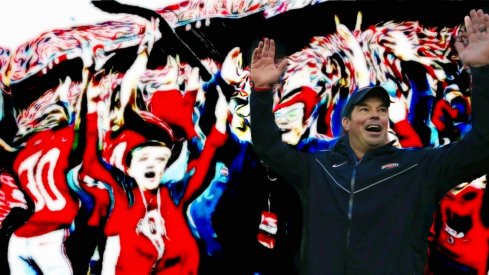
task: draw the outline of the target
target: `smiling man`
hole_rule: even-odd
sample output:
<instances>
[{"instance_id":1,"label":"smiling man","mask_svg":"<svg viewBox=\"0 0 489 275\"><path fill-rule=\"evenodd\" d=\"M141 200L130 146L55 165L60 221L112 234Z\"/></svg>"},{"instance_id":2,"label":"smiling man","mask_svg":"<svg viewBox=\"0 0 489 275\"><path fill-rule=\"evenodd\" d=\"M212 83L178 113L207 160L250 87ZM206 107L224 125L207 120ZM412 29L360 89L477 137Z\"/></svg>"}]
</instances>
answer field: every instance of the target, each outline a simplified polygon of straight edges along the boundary
<instances>
[{"instance_id":1,"label":"smiling man","mask_svg":"<svg viewBox=\"0 0 489 275\"><path fill-rule=\"evenodd\" d=\"M276 85L287 65L287 61L275 63L275 42L265 37L253 52L250 75L254 85L250 101L252 142L257 155L272 170L287 179L300 193L304 210L304 222L301 255L301 274L422 274L426 260L427 240L435 207L444 194L458 183L475 179L485 173L489 162L489 111L486 107L489 103L489 34L489 15L480 10L473 10L465 18L466 33L458 37L455 46L464 65L470 66L473 84L472 89L473 115L472 129L459 141L438 148L405 149L399 148L388 142L389 96L386 90L380 86L367 87L356 91L351 95L342 115L342 126L345 133L331 149L312 154L302 152L282 142L282 131L277 126L272 112L273 96L272 87Z\"/></svg>"},{"instance_id":2,"label":"smiling man","mask_svg":"<svg viewBox=\"0 0 489 275\"><path fill-rule=\"evenodd\" d=\"M350 144L358 159L361 159L366 152L384 145L388 142L388 133L389 121L388 108L390 104L390 99L386 90L380 86L366 87L359 90L352 94L343 110L342 119L342 124L343 128L348 134Z\"/></svg>"}]
</instances>

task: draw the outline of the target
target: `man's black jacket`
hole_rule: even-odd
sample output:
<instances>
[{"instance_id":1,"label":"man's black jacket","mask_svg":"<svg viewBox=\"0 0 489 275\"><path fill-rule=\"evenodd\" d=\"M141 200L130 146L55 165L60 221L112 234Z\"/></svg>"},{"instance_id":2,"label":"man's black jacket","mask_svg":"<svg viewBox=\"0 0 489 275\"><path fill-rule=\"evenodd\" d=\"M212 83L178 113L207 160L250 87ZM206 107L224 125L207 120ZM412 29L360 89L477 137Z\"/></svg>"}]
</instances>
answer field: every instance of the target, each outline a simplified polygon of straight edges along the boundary
<instances>
[{"instance_id":1,"label":"man's black jacket","mask_svg":"<svg viewBox=\"0 0 489 275\"><path fill-rule=\"evenodd\" d=\"M349 144L347 137L342 137L331 150L310 154L300 152L281 142L281 134L275 124L272 112L273 96L271 91L253 91L251 98L251 118L252 140L258 156L273 170L293 183L301 195L305 211L302 250L302 271L303 275L320 274L375 274L422 274L425 262L427 247L427 237L437 203L449 189L460 183L472 180L484 174L489 163L489 65L478 68L471 68L473 78L472 97L473 116L472 129L462 140L442 147L411 150L397 148L389 144L368 153L358 162Z\"/></svg>"}]
</instances>

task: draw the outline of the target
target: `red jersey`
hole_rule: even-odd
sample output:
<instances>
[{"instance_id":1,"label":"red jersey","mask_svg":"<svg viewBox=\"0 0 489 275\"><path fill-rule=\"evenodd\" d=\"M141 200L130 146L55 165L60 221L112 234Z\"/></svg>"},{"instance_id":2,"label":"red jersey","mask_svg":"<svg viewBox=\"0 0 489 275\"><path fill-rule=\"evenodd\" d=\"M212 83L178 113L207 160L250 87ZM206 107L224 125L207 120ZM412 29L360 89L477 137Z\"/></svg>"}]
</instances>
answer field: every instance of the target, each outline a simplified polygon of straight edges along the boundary
<instances>
[{"instance_id":1,"label":"red jersey","mask_svg":"<svg viewBox=\"0 0 489 275\"><path fill-rule=\"evenodd\" d=\"M116 183L109 171L104 167L98 158L98 136L97 113L92 113L87 115L86 147L83 156L83 160L81 169L79 173L78 180L82 189L89 194L92 200L91 211L87 224L90 226L98 226L103 224L106 220L110 212L113 202L113 195L114 189L113 187Z\"/></svg>"},{"instance_id":2,"label":"red jersey","mask_svg":"<svg viewBox=\"0 0 489 275\"><path fill-rule=\"evenodd\" d=\"M126 203L118 204L117 201L125 201L125 197L116 198L115 209L109 220L108 225L114 232L106 231L113 235L120 235L120 252L116 268L116 274L151 274L152 266L156 263L155 270L157 274L197 274L200 259L198 245L188 225L185 214L185 207L188 201L201 186L203 182L216 149L224 143L227 136L213 128L207 140L203 151L198 160L191 161L188 170L196 169L190 180L182 200L178 205L174 204L168 189L163 187L158 188L161 203L158 208L157 195L148 191L144 192L146 204L144 202L137 186L134 190L135 199L133 207L129 208ZM118 192L119 196L126 196L122 193ZM139 265L133 265L136 260ZM160 214L163 219L159 220Z\"/></svg>"},{"instance_id":3,"label":"red jersey","mask_svg":"<svg viewBox=\"0 0 489 275\"><path fill-rule=\"evenodd\" d=\"M185 201L192 197L193 193L198 190L203 182L216 148L224 143L227 136L219 132L214 128L206 142L204 149L198 160L192 161L189 165L189 170L198 167L190 180L180 205L174 204L167 188L161 187L154 192L144 191L144 200L138 187L133 188L134 204L130 207L125 193L121 186L101 163L97 156L97 115L94 113L87 116L87 146L83 162L82 177L90 176L94 181L103 182L112 188L113 202L113 208L108 218L103 232L108 236L118 236L120 249L115 268L117 274L149 274L154 267L158 274L196 274L199 266L199 250L196 242L187 223L184 209ZM104 159L125 171L124 159L130 150L146 139L137 132L124 128L115 138L111 132L105 135L104 144L102 152ZM99 203L94 204L106 209L106 203Z\"/></svg>"},{"instance_id":4,"label":"red jersey","mask_svg":"<svg viewBox=\"0 0 489 275\"><path fill-rule=\"evenodd\" d=\"M15 159L13 167L18 176L21 187L33 202L35 207L34 212L27 222L16 230L15 234L20 237L29 237L38 236L60 228L66 228L70 226L74 219L79 208L79 203L78 199L72 196L69 189L66 176L69 169L69 157L71 152L74 139L74 130L73 126L67 126L62 128L45 130L34 134L28 139L24 148L20 150Z\"/></svg>"},{"instance_id":5,"label":"red jersey","mask_svg":"<svg viewBox=\"0 0 489 275\"><path fill-rule=\"evenodd\" d=\"M195 172L190 179L183 196L179 204L175 205L172 201L170 194L167 188L160 188L163 196L164 193L169 203L165 204L166 209L161 211L165 219L166 232L165 243L165 251L162 261L158 263L156 270L160 272L156 274L176 275L183 274L197 274L200 260L200 254L198 246L189 226L186 217L186 209L191 199L195 197L195 193L199 190L202 190L202 185L209 169L211 162L217 148L223 145L227 139L227 135L220 132L214 127L211 131L205 142L204 148L198 159L190 161L187 170L190 171L195 169Z\"/></svg>"},{"instance_id":6,"label":"red jersey","mask_svg":"<svg viewBox=\"0 0 489 275\"><path fill-rule=\"evenodd\" d=\"M110 216L109 223L117 224L117 232L120 242L120 252L116 266L116 274L151 274L154 266L157 275L171 272L175 274L197 274L199 259L199 252L197 244L191 233L181 209L173 203L167 188L159 187L156 195L149 191L144 192L146 203L144 203L137 186L134 190L135 204L129 209L126 204L117 204L117 197L115 206L117 210ZM158 208L158 195L160 202Z\"/></svg>"},{"instance_id":7,"label":"red jersey","mask_svg":"<svg viewBox=\"0 0 489 275\"><path fill-rule=\"evenodd\" d=\"M481 216L481 211L485 189L477 188L468 184L463 190L456 194L448 192L442 200L440 204L439 213L441 216L441 228L436 232L435 247L436 251L446 256L455 262L477 270L477 275L487 275L489 254L489 229L482 223Z\"/></svg>"},{"instance_id":8,"label":"red jersey","mask_svg":"<svg viewBox=\"0 0 489 275\"><path fill-rule=\"evenodd\" d=\"M194 105L196 100L197 90L187 92L183 93L178 90L170 90L166 91L156 91L152 96L148 105L151 112L163 121L164 121L171 125L175 125L181 127L185 132L187 139L191 139L194 137L198 136L195 129L195 124L193 120Z\"/></svg>"}]
</instances>

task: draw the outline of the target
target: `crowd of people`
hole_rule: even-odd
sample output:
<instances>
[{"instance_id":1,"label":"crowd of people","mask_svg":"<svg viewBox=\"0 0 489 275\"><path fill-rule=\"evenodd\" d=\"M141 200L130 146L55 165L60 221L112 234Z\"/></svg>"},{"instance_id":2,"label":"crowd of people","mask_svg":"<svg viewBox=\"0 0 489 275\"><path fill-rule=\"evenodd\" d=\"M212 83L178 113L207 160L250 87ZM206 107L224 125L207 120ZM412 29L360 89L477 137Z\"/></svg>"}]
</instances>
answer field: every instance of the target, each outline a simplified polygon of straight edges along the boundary
<instances>
[{"instance_id":1,"label":"crowd of people","mask_svg":"<svg viewBox=\"0 0 489 275\"><path fill-rule=\"evenodd\" d=\"M489 58L489 14L474 9L466 18L453 45L457 52L457 80L444 87L440 98L430 94L430 83L418 79L416 62L404 60L402 64L414 91L408 104L392 81L370 83L343 78L335 88L335 97L316 86L322 82L307 82L304 70L295 71L288 67L294 58L278 58L274 39L264 38L254 50L249 66L242 68L242 57L239 48L232 49L220 64L203 59L212 75L211 80L203 81L198 69L180 61L178 56L168 56L164 66L153 69L148 66L155 42L160 38L157 18L149 20L127 68L114 68L113 53L105 52L78 35L82 76L78 78L65 77L23 109L10 104L8 61L2 60L2 124L15 117L16 135L0 134L0 273L13 274L210 274L221 272L244 274L447 274L454 271L486 275L488 257L485 176L489 159L489 125L485 108Z\"/></svg>"}]
</instances>

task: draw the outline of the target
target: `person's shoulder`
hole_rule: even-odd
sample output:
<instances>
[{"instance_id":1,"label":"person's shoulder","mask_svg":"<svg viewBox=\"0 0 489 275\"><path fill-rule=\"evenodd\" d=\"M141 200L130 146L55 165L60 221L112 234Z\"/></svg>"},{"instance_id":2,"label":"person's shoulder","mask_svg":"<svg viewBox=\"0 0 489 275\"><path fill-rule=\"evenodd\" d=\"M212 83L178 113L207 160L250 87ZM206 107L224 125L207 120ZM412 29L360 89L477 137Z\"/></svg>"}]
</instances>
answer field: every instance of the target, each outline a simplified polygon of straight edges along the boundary
<instances>
[{"instance_id":1,"label":"person's shoulder","mask_svg":"<svg viewBox=\"0 0 489 275\"><path fill-rule=\"evenodd\" d=\"M422 147L404 147L400 148L396 148L396 150L403 151L407 151L411 152L425 150L433 149L434 148Z\"/></svg>"},{"instance_id":2,"label":"person's shoulder","mask_svg":"<svg viewBox=\"0 0 489 275\"><path fill-rule=\"evenodd\" d=\"M392 151L394 153L402 155L405 158L412 158L413 160L423 156L439 147L405 147L401 148L393 146Z\"/></svg>"}]
</instances>

